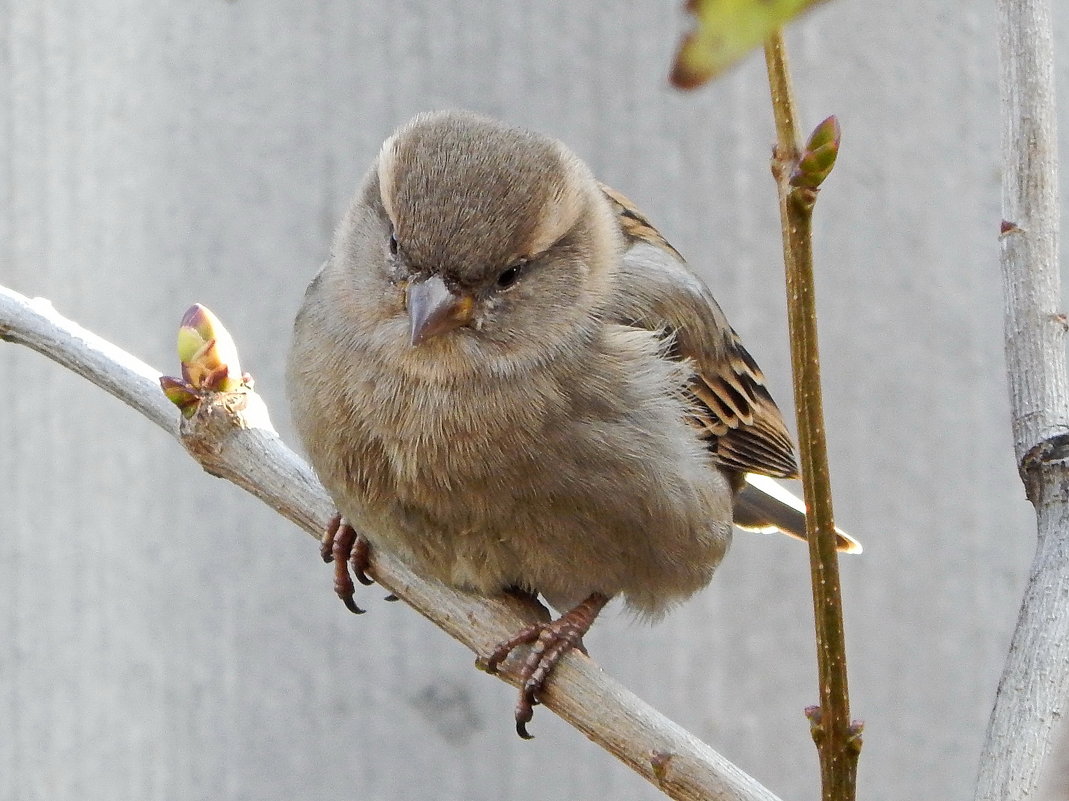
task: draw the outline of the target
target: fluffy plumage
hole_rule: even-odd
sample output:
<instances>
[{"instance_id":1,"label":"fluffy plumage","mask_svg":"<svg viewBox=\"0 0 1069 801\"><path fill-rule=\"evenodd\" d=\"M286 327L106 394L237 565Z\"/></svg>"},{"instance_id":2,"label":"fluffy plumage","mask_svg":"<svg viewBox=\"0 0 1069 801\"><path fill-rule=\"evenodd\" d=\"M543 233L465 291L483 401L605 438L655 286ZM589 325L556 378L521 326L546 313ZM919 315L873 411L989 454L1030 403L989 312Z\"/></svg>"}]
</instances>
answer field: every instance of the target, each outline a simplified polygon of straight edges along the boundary
<instances>
[{"instance_id":1,"label":"fluffy plumage","mask_svg":"<svg viewBox=\"0 0 1069 801\"><path fill-rule=\"evenodd\" d=\"M559 142L464 112L421 114L387 140L337 232L331 257L310 285L296 323L288 377L294 420L312 463L343 515L371 544L397 553L421 573L463 589L490 595L512 587L540 593L557 609L569 609L592 595L623 598L635 611L652 616L705 586L729 545L735 496L747 471L788 478L797 472L790 439L761 374L705 285L627 199L597 182L583 163ZM763 526L762 501L748 504L744 523Z\"/></svg>"}]
</instances>

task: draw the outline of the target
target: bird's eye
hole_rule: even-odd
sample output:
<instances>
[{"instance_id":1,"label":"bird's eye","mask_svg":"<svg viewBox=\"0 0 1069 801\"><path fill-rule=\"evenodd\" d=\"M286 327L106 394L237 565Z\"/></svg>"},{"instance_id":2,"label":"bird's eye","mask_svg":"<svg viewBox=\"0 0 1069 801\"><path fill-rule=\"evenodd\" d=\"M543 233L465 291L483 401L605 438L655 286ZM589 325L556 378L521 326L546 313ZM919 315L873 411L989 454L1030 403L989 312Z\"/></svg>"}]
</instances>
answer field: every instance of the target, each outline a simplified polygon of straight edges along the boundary
<instances>
[{"instance_id":1,"label":"bird's eye","mask_svg":"<svg viewBox=\"0 0 1069 801\"><path fill-rule=\"evenodd\" d=\"M389 235L388 241L388 245L389 251L391 255L397 255L399 246L395 233L392 230Z\"/></svg>"},{"instance_id":2,"label":"bird's eye","mask_svg":"<svg viewBox=\"0 0 1069 801\"><path fill-rule=\"evenodd\" d=\"M518 279L527 263L526 260L520 260L511 265L498 276L496 283L498 287L503 289L512 286Z\"/></svg>"}]
</instances>

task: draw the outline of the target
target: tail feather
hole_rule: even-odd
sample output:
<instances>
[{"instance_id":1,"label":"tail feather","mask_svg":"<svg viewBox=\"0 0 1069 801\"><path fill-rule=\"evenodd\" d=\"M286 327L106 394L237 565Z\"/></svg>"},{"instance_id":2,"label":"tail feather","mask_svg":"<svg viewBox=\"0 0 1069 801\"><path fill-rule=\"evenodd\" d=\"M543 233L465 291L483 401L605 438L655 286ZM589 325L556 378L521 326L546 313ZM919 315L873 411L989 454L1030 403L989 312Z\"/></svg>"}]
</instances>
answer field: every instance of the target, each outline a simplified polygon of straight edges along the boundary
<instances>
[{"instance_id":1,"label":"tail feather","mask_svg":"<svg viewBox=\"0 0 1069 801\"><path fill-rule=\"evenodd\" d=\"M758 474L747 474L745 483L735 499L734 516L736 525L744 529L758 531L778 531L801 540L806 540L805 509L803 502L773 479ZM860 554L863 549L860 543L852 537L836 527L837 550L846 553Z\"/></svg>"}]
</instances>

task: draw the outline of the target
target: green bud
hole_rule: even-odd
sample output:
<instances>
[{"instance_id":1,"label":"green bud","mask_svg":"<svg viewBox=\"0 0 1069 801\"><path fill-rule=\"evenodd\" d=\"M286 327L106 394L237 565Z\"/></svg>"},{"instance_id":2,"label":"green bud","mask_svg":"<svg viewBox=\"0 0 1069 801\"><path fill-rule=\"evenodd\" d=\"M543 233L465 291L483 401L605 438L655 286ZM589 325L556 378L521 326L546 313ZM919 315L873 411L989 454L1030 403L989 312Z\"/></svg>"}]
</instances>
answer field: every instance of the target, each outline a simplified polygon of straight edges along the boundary
<instances>
[{"instance_id":1,"label":"green bud","mask_svg":"<svg viewBox=\"0 0 1069 801\"><path fill-rule=\"evenodd\" d=\"M790 185L797 188L814 190L818 189L834 167L840 145L841 133L837 119L833 114L818 125L809 138L803 150L800 158L789 179Z\"/></svg>"},{"instance_id":2,"label":"green bud","mask_svg":"<svg viewBox=\"0 0 1069 801\"><path fill-rule=\"evenodd\" d=\"M177 343L183 378L195 388L213 391L239 391L243 382L236 344L219 319L208 308L196 303L184 315L179 329Z\"/></svg>"}]
</instances>

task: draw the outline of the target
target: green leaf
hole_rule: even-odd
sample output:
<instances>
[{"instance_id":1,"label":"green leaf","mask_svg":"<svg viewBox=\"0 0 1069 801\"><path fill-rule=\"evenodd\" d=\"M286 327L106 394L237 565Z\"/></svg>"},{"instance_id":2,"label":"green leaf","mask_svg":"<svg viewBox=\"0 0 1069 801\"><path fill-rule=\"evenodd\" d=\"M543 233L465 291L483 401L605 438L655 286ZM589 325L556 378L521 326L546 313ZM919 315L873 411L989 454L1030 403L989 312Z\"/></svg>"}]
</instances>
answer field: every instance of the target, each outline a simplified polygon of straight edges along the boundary
<instances>
[{"instance_id":1,"label":"green leaf","mask_svg":"<svg viewBox=\"0 0 1069 801\"><path fill-rule=\"evenodd\" d=\"M201 393L185 381L170 376L160 376L159 381L167 398L180 409L185 417L192 417L202 397Z\"/></svg>"},{"instance_id":2,"label":"green leaf","mask_svg":"<svg viewBox=\"0 0 1069 801\"><path fill-rule=\"evenodd\" d=\"M695 88L721 73L745 55L753 48L759 46L777 29L805 9L825 0L686 0L686 10L695 17L695 28L683 37L669 78L674 86L685 89Z\"/></svg>"}]
</instances>

